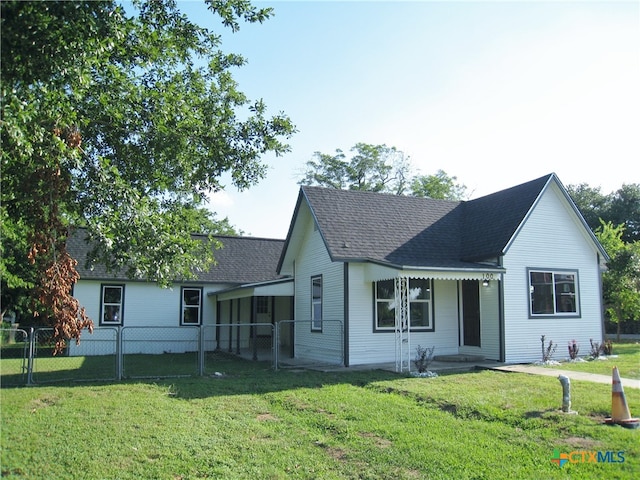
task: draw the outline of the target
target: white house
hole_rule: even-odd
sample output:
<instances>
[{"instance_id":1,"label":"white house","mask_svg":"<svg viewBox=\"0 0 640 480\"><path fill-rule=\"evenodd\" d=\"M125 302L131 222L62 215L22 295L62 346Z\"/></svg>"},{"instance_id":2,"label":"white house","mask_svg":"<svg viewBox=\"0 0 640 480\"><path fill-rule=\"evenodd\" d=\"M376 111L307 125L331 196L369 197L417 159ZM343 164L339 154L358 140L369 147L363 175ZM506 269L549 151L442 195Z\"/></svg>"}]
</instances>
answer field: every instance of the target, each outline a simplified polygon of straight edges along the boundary
<instances>
[{"instance_id":1,"label":"white house","mask_svg":"<svg viewBox=\"0 0 640 480\"><path fill-rule=\"evenodd\" d=\"M435 355L473 355L508 363L529 362L541 359L541 335L559 345L560 357L570 339L588 345L590 339L603 339L601 273L608 258L555 174L550 175L474 200L458 202L302 186L278 267L278 274L294 278L296 322L295 339L296 357L348 365L394 362L402 368L415 354L416 346L435 347Z\"/></svg>"},{"instance_id":2,"label":"white house","mask_svg":"<svg viewBox=\"0 0 640 480\"><path fill-rule=\"evenodd\" d=\"M340 364L346 366L395 362L398 369L408 365L418 345L435 348L436 355L476 356L508 363L532 362L541 358L541 336L559 345L558 356L562 356L570 339L587 346L590 339L603 339L601 275L608 257L554 173L520 185L470 201L449 201L302 186L286 240L233 237L217 237L224 247L216 252L217 264L193 282L177 283L170 289L108 273L101 265L88 266L83 263L89 249L81 229L69 238L69 251L79 262L80 279L73 292L98 325L123 335L125 353L154 353L191 351L197 348L198 335L204 335L207 349L243 353L260 339L266 348L278 334L279 354L305 361ZM111 342L94 334L71 346L71 354L81 355L109 353Z\"/></svg>"},{"instance_id":3,"label":"white house","mask_svg":"<svg viewBox=\"0 0 640 480\"><path fill-rule=\"evenodd\" d=\"M93 335L83 334L81 344L70 344L70 355L114 354L116 334L122 335L124 353L156 354L165 352L178 353L198 350L203 335L207 350L221 349L239 353L249 348L253 339L269 336L265 342L270 349L270 326L292 317L293 284L291 279L283 278L276 274L276 267L284 244L283 240L244 237L218 236L214 237L222 247L215 251L216 264L207 272L200 274L197 280L186 282L176 281L171 288L162 288L151 282L127 278L124 274L109 272L100 264L86 265L90 248L84 230L78 229L72 233L67 243L69 253L79 261L78 268L81 278L74 287L74 295L84 307L97 328Z\"/></svg>"}]
</instances>

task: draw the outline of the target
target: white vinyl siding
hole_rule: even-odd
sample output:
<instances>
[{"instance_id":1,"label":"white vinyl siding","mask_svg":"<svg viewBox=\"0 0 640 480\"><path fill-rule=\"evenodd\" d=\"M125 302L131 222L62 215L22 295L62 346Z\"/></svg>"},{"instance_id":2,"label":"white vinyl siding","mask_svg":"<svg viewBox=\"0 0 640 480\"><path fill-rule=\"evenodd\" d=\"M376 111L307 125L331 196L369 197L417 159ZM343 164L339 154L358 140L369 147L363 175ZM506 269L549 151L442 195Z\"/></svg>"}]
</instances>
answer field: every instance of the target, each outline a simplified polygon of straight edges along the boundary
<instances>
[{"instance_id":1,"label":"white vinyl siding","mask_svg":"<svg viewBox=\"0 0 640 480\"><path fill-rule=\"evenodd\" d=\"M378 269L362 263L351 263L349 267L349 345L350 349L349 364L355 365L395 362L395 335L393 330L386 332L375 332L372 323L375 304L373 294L371 273L380 273ZM415 357L416 346L430 347L435 346L437 355L458 354L458 321L457 298L457 282L448 280L433 280L433 332L411 331L411 360Z\"/></svg>"},{"instance_id":2,"label":"white vinyl siding","mask_svg":"<svg viewBox=\"0 0 640 480\"><path fill-rule=\"evenodd\" d=\"M170 348L174 352L178 352L181 348L192 349L190 328L180 327L181 309L181 287L176 287L169 289L158 287L155 283L139 282L128 282L124 284L124 322L122 326L126 339L142 337L142 329L135 330L130 327L159 327L154 334L170 336L175 342L171 342L171 347L161 341L153 342L141 340L128 344L133 350L125 353L162 353ZM102 308L101 297L101 285L111 285L97 280L80 280L74 287L73 295L86 310L87 314L98 326ZM215 300L207 298L207 292L216 289L212 287L203 289L202 296L202 325L214 325L216 321ZM100 338L83 331L80 345L70 344L71 355L80 355L94 351L91 342ZM207 331L207 338L214 337L214 327ZM148 329L147 337L151 337L153 329ZM179 341L185 339L184 345Z\"/></svg>"},{"instance_id":3,"label":"white vinyl siding","mask_svg":"<svg viewBox=\"0 0 640 480\"><path fill-rule=\"evenodd\" d=\"M574 338L582 345L588 345L591 338L600 341L602 337L602 325L599 278L599 268L597 262L597 251L578 219L555 184L551 184L521 229L504 258L504 266L508 270L504 277L505 353L507 362L529 362L541 359L541 335L563 347ZM552 271L566 270L578 273L580 316L531 318L529 310L530 298L529 269ZM566 355L564 349L558 349L555 359L563 359Z\"/></svg>"},{"instance_id":4,"label":"white vinyl siding","mask_svg":"<svg viewBox=\"0 0 640 480\"><path fill-rule=\"evenodd\" d=\"M343 285L343 264L331 261L319 231L313 228L313 220L308 216L308 221L305 229L304 240L296 257L295 270L295 319L298 323L295 328L295 357L324 363L337 364L343 363L344 350L343 335L344 302ZM322 276L322 331L312 331L311 326L312 319L310 307L312 303L310 278Z\"/></svg>"}]
</instances>

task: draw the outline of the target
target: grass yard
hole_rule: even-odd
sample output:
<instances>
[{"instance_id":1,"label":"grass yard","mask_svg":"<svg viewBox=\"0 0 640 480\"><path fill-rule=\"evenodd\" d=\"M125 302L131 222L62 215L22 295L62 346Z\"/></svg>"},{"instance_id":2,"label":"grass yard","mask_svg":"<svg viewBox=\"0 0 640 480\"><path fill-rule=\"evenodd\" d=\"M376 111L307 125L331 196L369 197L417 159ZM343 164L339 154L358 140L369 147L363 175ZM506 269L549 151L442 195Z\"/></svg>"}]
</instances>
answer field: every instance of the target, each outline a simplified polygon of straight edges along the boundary
<instances>
[{"instance_id":1,"label":"grass yard","mask_svg":"<svg viewBox=\"0 0 640 480\"><path fill-rule=\"evenodd\" d=\"M549 368L588 372L598 374L611 375L613 366L617 366L622 377L640 379L640 344L636 342L629 342L627 343L614 343L613 356L591 360L584 357L586 361L572 362L566 361L561 361L561 365L549 366ZM558 359L568 358L568 351L557 351L553 358ZM580 354L588 355L591 346L581 346Z\"/></svg>"},{"instance_id":2,"label":"grass yard","mask_svg":"<svg viewBox=\"0 0 640 480\"><path fill-rule=\"evenodd\" d=\"M486 371L430 378L409 378L382 371L325 373L312 371L272 370L269 365L219 356L215 369L225 375L156 381L82 384L0 389L2 410L1 457L2 476L10 478L51 479L191 479L210 478L239 479L331 478L372 479L531 479L600 478L635 479L640 472L640 431L602 424L611 411L611 386L577 381L572 382L572 406L580 415L561 414L562 392L558 380L552 377ZM577 453L562 467L551 462L554 453L602 452L602 458L618 462L592 462L594 455ZM632 414L640 416L640 390L624 390ZM640 346L623 355L636 355Z\"/></svg>"}]
</instances>

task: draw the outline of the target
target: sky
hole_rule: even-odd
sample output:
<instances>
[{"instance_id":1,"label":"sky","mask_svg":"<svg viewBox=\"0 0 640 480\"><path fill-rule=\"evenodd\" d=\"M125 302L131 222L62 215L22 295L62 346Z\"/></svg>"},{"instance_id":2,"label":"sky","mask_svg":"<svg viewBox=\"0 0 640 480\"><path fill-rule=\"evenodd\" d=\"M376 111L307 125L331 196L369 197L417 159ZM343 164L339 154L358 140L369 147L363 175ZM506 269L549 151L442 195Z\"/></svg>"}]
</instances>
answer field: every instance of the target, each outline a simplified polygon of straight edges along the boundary
<instances>
[{"instance_id":1,"label":"sky","mask_svg":"<svg viewBox=\"0 0 640 480\"><path fill-rule=\"evenodd\" d=\"M251 99L263 99L270 114L286 113L299 130L290 140L291 151L284 156L264 155L269 174L259 184L241 193L231 185L211 197L210 208L249 237L286 238L306 163L317 152L332 154L338 149L348 152L358 142L395 147L409 157L414 171L427 176L442 170L467 187L468 198L475 198L555 172L565 186L585 183L608 195L628 183L640 183L640 1L604 1L426 1L398 2L370 1L253 1L259 7L273 6L274 16L262 24L242 24L238 33L223 32L219 21L199 2L181 0L178 5L199 24L222 34L222 50L243 55L249 63L232 72L241 90Z\"/></svg>"}]
</instances>

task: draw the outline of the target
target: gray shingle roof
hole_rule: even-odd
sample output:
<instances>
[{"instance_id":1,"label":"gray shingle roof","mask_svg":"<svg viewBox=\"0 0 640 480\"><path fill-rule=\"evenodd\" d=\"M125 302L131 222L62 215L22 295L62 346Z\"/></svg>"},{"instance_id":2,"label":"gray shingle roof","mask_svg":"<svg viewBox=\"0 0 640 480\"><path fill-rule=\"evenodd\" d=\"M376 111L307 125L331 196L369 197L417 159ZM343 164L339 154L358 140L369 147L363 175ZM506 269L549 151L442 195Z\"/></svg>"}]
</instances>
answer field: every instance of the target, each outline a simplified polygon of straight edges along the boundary
<instances>
[{"instance_id":1,"label":"gray shingle roof","mask_svg":"<svg viewBox=\"0 0 640 480\"><path fill-rule=\"evenodd\" d=\"M305 186L301 187L301 193L307 200L331 256L334 261L374 261L404 266L461 268L473 266L473 262L484 260L501 253L523 220L553 174L471 201L451 201Z\"/></svg>"},{"instance_id":2,"label":"gray shingle roof","mask_svg":"<svg viewBox=\"0 0 640 480\"><path fill-rule=\"evenodd\" d=\"M478 260L500 255L526 216L553 174L551 174L465 203L462 222L462 230L461 234L463 241L460 256L468 260Z\"/></svg>"},{"instance_id":3,"label":"gray shingle roof","mask_svg":"<svg viewBox=\"0 0 640 480\"><path fill-rule=\"evenodd\" d=\"M214 252L217 263L206 272L199 275L197 282L235 284L244 284L261 282L281 278L276 272L276 268L285 240L246 237L214 236L223 246ZM79 261L77 269L82 279L109 279L128 280L123 273L109 273L103 265L96 264L91 268L86 268L86 260L90 247L85 240L86 234L85 229L76 229L67 240L67 248L72 257Z\"/></svg>"}]
</instances>

